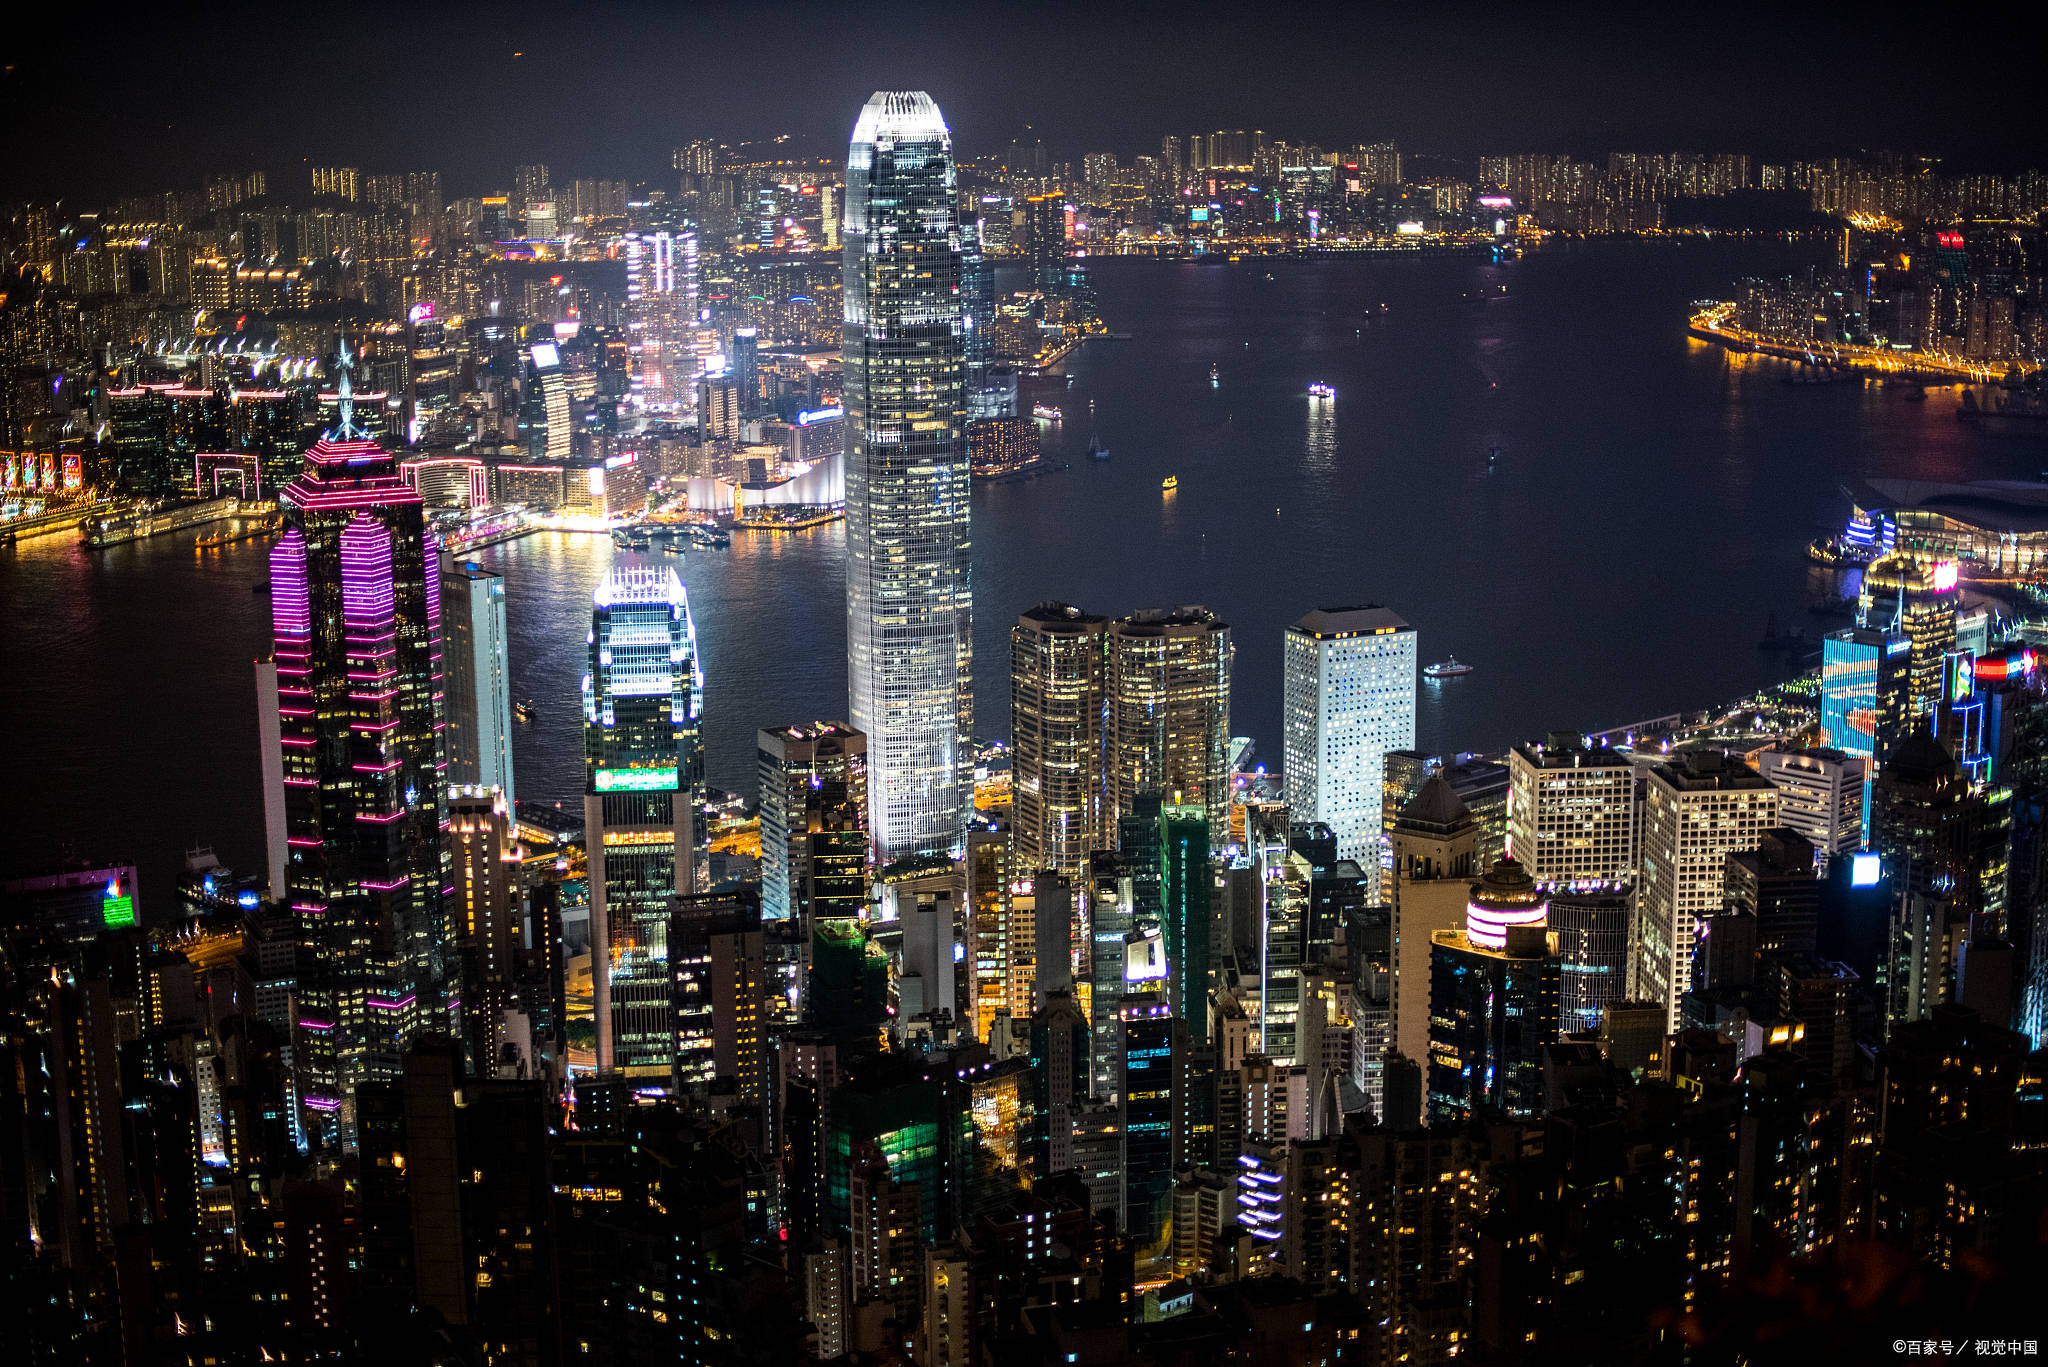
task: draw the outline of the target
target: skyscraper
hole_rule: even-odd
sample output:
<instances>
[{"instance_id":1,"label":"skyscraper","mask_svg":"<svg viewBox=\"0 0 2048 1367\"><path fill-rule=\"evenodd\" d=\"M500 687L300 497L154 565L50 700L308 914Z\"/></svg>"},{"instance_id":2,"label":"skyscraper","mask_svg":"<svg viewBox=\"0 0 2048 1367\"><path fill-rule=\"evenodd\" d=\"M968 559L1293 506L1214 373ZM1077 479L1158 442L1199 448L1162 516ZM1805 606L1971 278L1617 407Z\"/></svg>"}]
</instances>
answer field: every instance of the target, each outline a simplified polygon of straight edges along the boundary
<instances>
[{"instance_id":1,"label":"skyscraper","mask_svg":"<svg viewBox=\"0 0 2048 1367\"><path fill-rule=\"evenodd\" d=\"M1138 795L1151 791L1222 814L1227 809L1230 793L1228 753L1230 682L1234 653L1230 628L1205 608L1192 606L1137 612L1110 625L1110 794L1117 817L1137 811Z\"/></svg>"},{"instance_id":2,"label":"skyscraper","mask_svg":"<svg viewBox=\"0 0 2048 1367\"><path fill-rule=\"evenodd\" d=\"M1415 741L1416 632L1402 618L1384 607L1314 610L1287 629L1284 645L1284 766L1290 805L1299 820L1325 823L1336 834L1338 857L1355 860L1365 869L1375 893L1380 883L1384 756L1390 751L1413 748Z\"/></svg>"},{"instance_id":3,"label":"skyscraper","mask_svg":"<svg viewBox=\"0 0 2048 1367\"><path fill-rule=\"evenodd\" d=\"M1764 832L1777 824L1778 792L1769 780L1719 750L1678 754L1648 770L1642 822L1641 871L1633 928L1634 958L1629 968L1630 998L1660 1002L1667 1012L1667 1029L1678 1029L1680 1001L1691 986L1693 951L1702 918L1721 909L1726 855L1756 850Z\"/></svg>"},{"instance_id":4,"label":"skyscraper","mask_svg":"<svg viewBox=\"0 0 2048 1367\"><path fill-rule=\"evenodd\" d=\"M1011 632L1012 822L1017 867L1028 869L1050 868L1077 880L1090 852L1112 844L1105 758L1107 732L1104 724L1108 676L1106 619L1062 603L1045 603L1021 614Z\"/></svg>"},{"instance_id":5,"label":"skyscraper","mask_svg":"<svg viewBox=\"0 0 2048 1367\"><path fill-rule=\"evenodd\" d=\"M442 713L440 578L425 545L421 496L402 482L392 457L355 426L350 374L345 368L339 384L340 424L308 452L304 469L280 495L286 530L270 553L278 725L275 764L282 770L287 893L305 944L294 1052L306 1130L320 1142L355 1142L354 1090L361 1082L394 1078L403 1049L420 1033L444 1025L445 938L442 822L444 791L436 728Z\"/></svg>"},{"instance_id":6,"label":"skyscraper","mask_svg":"<svg viewBox=\"0 0 2048 1367\"><path fill-rule=\"evenodd\" d=\"M950 853L961 844L970 803L972 701L969 560L970 474L966 445L961 258L951 138L937 105L924 92L875 92L856 123L849 150L844 228L844 404L846 415L848 672L851 723L869 737L871 834L882 862L917 853Z\"/></svg>"},{"instance_id":7,"label":"skyscraper","mask_svg":"<svg viewBox=\"0 0 2048 1367\"><path fill-rule=\"evenodd\" d=\"M757 739L761 833L762 917L767 920L783 920L798 913L807 879L810 833L865 828L868 783L866 736L839 722L818 722L759 731Z\"/></svg>"},{"instance_id":8,"label":"skyscraper","mask_svg":"<svg viewBox=\"0 0 2048 1367\"><path fill-rule=\"evenodd\" d=\"M516 812L511 735L512 721L504 580L478 564L456 563L442 571L445 613L448 712L445 726L449 784L501 789L509 806Z\"/></svg>"},{"instance_id":9,"label":"skyscraper","mask_svg":"<svg viewBox=\"0 0 2048 1367\"><path fill-rule=\"evenodd\" d=\"M589 885L597 1068L666 1079L673 1047L667 941L670 896L695 893L695 792L701 782L702 671L685 589L672 569L622 564L595 591L587 673L582 682L586 746L585 835L590 861Z\"/></svg>"},{"instance_id":10,"label":"skyscraper","mask_svg":"<svg viewBox=\"0 0 2048 1367\"><path fill-rule=\"evenodd\" d=\"M1603 746L1587 747L1575 733L1556 733L1543 745L1518 745L1509 754L1510 782L1508 851L1538 882L1563 884L1607 882L1629 878L1634 864L1634 771L1629 757Z\"/></svg>"}]
</instances>

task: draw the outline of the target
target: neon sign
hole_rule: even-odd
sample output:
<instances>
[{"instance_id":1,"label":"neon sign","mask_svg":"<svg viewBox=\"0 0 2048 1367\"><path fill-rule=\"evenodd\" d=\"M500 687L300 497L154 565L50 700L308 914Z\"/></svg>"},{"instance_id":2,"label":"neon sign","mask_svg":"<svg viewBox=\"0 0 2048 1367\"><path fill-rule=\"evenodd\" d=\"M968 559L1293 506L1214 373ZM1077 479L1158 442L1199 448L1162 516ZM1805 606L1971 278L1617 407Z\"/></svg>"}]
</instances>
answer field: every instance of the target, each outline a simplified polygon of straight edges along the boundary
<instances>
[{"instance_id":1,"label":"neon sign","mask_svg":"<svg viewBox=\"0 0 2048 1367\"><path fill-rule=\"evenodd\" d=\"M136 914L133 894L123 890L119 878L110 878L103 893L101 910L104 928L130 927L136 925Z\"/></svg>"},{"instance_id":2,"label":"neon sign","mask_svg":"<svg viewBox=\"0 0 2048 1367\"><path fill-rule=\"evenodd\" d=\"M1932 587L1937 592L1954 590L1957 586L1959 574L1957 563L1953 561L1942 561L1934 564L1932 568Z\"/></svg>"},{"instance_id":3,"label":"neon sign","mask_svg":"<svg viewBox=\"0 0 2048 1367\"><path fill-rule=\"evenodd\" d=\"M648 769L601 769L596 772L595 786L598 792L626 791L672 791L676 788L677 770L673 768L652 768Z\"/></svg>"}]
</instances>

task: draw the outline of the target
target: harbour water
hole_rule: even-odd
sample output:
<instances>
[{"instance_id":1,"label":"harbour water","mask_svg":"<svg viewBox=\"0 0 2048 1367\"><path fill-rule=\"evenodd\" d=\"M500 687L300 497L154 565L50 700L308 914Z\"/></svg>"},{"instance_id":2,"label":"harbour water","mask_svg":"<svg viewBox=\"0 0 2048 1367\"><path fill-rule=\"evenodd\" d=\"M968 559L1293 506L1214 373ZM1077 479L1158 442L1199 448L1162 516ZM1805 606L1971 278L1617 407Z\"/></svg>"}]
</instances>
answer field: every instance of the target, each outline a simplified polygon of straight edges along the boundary
<instances>
[{"instance_id":1,"label":"harbour water","mask_svg":"<svg viewBox=\"0 0 2048 1367\"><path fill-rule=\"evenodd\" d=\"M1729 699L1793 666L1754 648L1768 615L1821 630L1804 612L1819 587L1803 546L1847 512L1839 481L1858 475L2033 479L2048 465L2048 442L1983 436L1955 420L1952 391L1913 404L1877 387L1784 385L1782 364L1731 356L1685 335L1690 302L1727 294L1737 276L1800 270L1818 249L1773 243L1691 241L1552 248L1503 266L1472 258L1333 258L1202 267L1111 259L1095 270L1103 315L1130 340L1092 342L1037 396L1073 415L1046 442L1071 469L1027 482L977 488L974 529L978 732L1007 734L1007 629L1020 609L1057 597L1103 613L1203 602L1233 625L1237 648L1232 730L1257 740L1257 761L1279 765L1281 630L1310 607L1385 602L1418 627L1425 661L1457 655L1474 673L1420 684L1419 742L1430 749L1491 749L1556 728L1592 729ZM191 531L88 553L62 537L0 551L0 688L6 869L45 869L65 853L142 865L145 897L163 894L182 847L205 842L238 867L258 865L262 842L252 661L265 649L269 600L250 591L266 574L262 542L199 551ZM843 523L791 535L735 534L732 548L664 557L687 581L705 663L710 781L751 795L756 727L844 714ZM582 771L578 703L591 589L619 551L606 536L547 533L484 549L477 558L506 575L516 692L539 708L515 743L520 797L575 805ZM1086 460L1089 400L1109 461ZM1311 382L1333 386L1334 401L1310 401Z\"/></svg>"}]
</instances>

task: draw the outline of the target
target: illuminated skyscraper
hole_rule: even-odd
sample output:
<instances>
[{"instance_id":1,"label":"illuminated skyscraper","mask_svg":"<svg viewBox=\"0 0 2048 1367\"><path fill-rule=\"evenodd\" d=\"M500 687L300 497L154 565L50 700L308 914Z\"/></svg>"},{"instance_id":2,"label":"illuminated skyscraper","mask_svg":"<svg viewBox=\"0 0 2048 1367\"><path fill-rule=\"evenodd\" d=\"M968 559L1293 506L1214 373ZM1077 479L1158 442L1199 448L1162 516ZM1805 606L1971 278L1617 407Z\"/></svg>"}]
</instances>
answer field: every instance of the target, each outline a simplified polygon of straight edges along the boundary
<instances>
[{"instance_id":1,"label":"illuminated skyscraper","mask_svg":"<svg viewBox=\"0 0 2048 1367\"><path fill-rule=\"evenodd\" d=\"M446 748L450 784L501 789L508 807L516 811L511 738L512 721L504 580L476 563L456 563L441 572L445 592L447 688Z\"/></svg>"},{"instance_id":2,"label":"illuminated skyscraper","mask_svg":"<svg viewBox=\"0 0 2048 1367\"><path fill-rule=\"evenodd\" d=\"M1518 745L1509 754L1510 781L1507 852L1539 882L1568 884L1626 880L1634 865L1634 771L1628 755L1600 746L1588 748L1576 733L1555 733L1545 745Z\"/></svg>"},{"instance_id":3,"label":"illuminated skyscraper","mask_svg":"<svg viewBox=\"0 0 2048 1367\"><path fill-rule=\"evenodd\" d=\"M864 830L867 807L867 753L865 736L841 723L820 722L759 731L757 741L761 831L762 917L767 920L783 920L798 913L809 878L810 835L814 833Z\"/></svg>"},{"instance_id":4,"label":"illuminated skyscraper","mask_svg":"<svg viewBox=\"0 0 2048 1367\"><path fill-rule=\"evenodd\" d=\"M669 898L695 893L695 793L701 782L701 725L703 678L687 596L673 569L626 564L615 568L595 592L588 671L582 682L586 746L585 834L588 854L597 1068L665 1079L671 1071L670 980L667 947Z\"/></svg>"},{"instance_id":5,"label":"illuminated skyscraper","mask_svg":"<svg viewBox=\"0 0 2048 1367\"><path fill-rule=\"evenodd\" d=\"M1386 752L1413 748L1415 741L1416 632L1403 619L1383 606L1312 611L1287 629L1284 644L1284 761L1289 803L1299 820L1325 823L1336 835L1338 857L1357 861L1366 871L1374 892L1380 887L1383 772Z\"/></svg>"},{"instance_id":6,"label":"illuminated skyscraper","mask_svg":"<svg viewBox=\"0 0 2048 1367\"><path fill-rule=\"evenodd\" d=\"M395 1079L404 1048L420 1033L447 1026L442 988L449 971L442 900L444 783L439 752L442 694L440 577L424 542L421 496L402 482L392 457L355 427L349 374L340 381L340 424L308 453L304 470L281 493L285 530L270 555L278 727L273 762L282 772L286 890L304 945L293 1050L306 1132L318 1142L355 1142L355 1088L364 1081Z\"/></svg>"},{"instance_id":7,"label":"illuminated skyscraper","mask_svg":"<svg viewBox=\"0 0 2048 1367\"><path fill-rule=\"evenodd\" d=\"M844 404L846 415L848 672L851 723L869 737L871 833L883 862L918 853L951 853L961 844L970 804L972 703L969 559L970 475L966 445L961 254L950 134L935 103L924 92L877 92L866 104L850 140L844 227Z\"/></svg>"},{"instance_id":8,"label":"illuminated skyscraper","mask_svg":"<svg viewBox=\"0 0 2048 1367\"><path fill-rule=\"evenodd\" d=\"M1778 824L1778 791L1767 778L1718 750L1679 754L1648 769L1641 825L1640 880L1631 935L1635 951L1628 973L1631 999L1660 1002L1667 1012L1667 1029L1678 1029L1680 1001L1691 987L1694 947L1704 918L1722 908L1726 855L1756 850L1765 831Z\"/></svg>"},{"instance_id":9,"label":"illuminated skyscraper","mask_svg":"<svg viewBox=\"0 0 2048 1367\"><path fill-rule=\"evenodd\" d=\"M1205 608L1191 606L1165 611L1143 611L1113 622L1110 628L1110 794L1117 817L1137 811L1138 796L1149 791L1212 810L1220 827L1230 796L1228 750L1231 672L1235 654L1229 627Z\"/></svg>"},{"instance_id":10,"label":"illuminated skyscraper","mask_svg":"<svg viewBox=\"0 0 2048 1367\"><path fill-rule=\"evenodd\" d=\"M1021 614L1011 632L1012 821L1017 868L1052 869L1077 880L1091 852L1113 844L1107 788L1105 709L1108 674L1106 620L1066 604L1048 602Z\"/></svg>"},{"instance_id":11,"label":"illuminated skyscraper","mask_svg":"<svg viewBox=\"0 0 2048 1367\"><path fill-rule=\"evenodd\" d=\"M697 240L693 230L629 232L620 239L620 253L626 268L627 322L631 360L631 392L634 404L648 411L662 413L687 409L694 395L698 369L693 333L700 297Z\"/></svg>"}]
</instances>

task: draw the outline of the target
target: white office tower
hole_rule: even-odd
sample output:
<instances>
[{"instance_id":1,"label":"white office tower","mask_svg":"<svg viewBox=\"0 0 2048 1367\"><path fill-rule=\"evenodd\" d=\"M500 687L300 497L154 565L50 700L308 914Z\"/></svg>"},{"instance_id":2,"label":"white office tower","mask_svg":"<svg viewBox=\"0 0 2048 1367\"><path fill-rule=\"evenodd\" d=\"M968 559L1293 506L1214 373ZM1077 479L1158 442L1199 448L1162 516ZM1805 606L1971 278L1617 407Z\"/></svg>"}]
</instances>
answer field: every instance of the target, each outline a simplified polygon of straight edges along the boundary
<instances>
[{"instance_id":1,"label":"white office tower","mask_svg":"<svg viewBox=\"0 0 2048 1367\"><path fill-rule=\"evenodd\" d=\"M1297 820L1324 823L1336 834L1338 858L1356 860L1367 873L1370 899L1377 899L1381 884L1384 763L1388 751L1412 749L1415 744L1417 641L1415 630L1391 609L1368 607L1314 610L1286 630L1284 648L1284 763L1288 802Z\"/></svg>"},{"instance_id":2,"label":"white office tower","mask_svg":"<svg viewBox=\"0 0 2048 1367\"><path fill-rule=\"evenodd\" d=\"M917 854L952 854L962 845L971 801L970 476L965 439L964 322L960 289L962 266L951 137L936 104L923 92L876 92L862 111L849 148L844 226L844 372L849 710L852 726L869 737L870 831L881 862Z\"/></svg>"},{"instance_id":3,"label":"white office tower","mask_svg":"<svg viewBox=\"0 0 2048 1367\"><path fill-rule=\"evenodd\" d=\"M1758 771L1779 790L1779 823L1804 835L1825 858L1862 848L1869 760L1826 748L1796 751L1767 751L1758 756Z\"/></svg>"},{"instance_id":4,"label":"white office tower","mask_svg":"<svg viewBox=\"0 0 2048 1367\"><path fill-rule=\"evenodd\" d=\"M1635 774L1630 756L1603 746L1587 746L1577 733L1553 733L1543 745L1518 745L1509 753L1508 853L1540 884L1565 886L1603 884L1630 879L1634 870Z\"/></svg>"},{"instance_id":5,"label":"white office tower","mask_svg":"<svg viewBox=\"0 0 2048 1367\"><path fill-rule=\"evenodd\" d=\"M1769 780L1725 752L1710 750L1678 754L1648 769L1642 818L1641 865L1632 935L1633 957L1629 970L1629 998L1663 1005L1669 1031L1678 1029L1681 1000L1690 988L1694 953L1703 918L1722 909L1727 854L1756 851L1764 832L1778 823L1779 793Z\"/></svg>"}]
</instances>

